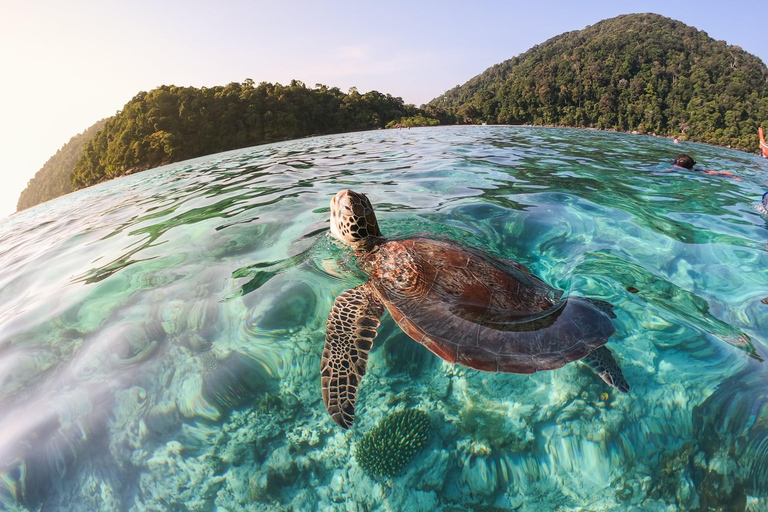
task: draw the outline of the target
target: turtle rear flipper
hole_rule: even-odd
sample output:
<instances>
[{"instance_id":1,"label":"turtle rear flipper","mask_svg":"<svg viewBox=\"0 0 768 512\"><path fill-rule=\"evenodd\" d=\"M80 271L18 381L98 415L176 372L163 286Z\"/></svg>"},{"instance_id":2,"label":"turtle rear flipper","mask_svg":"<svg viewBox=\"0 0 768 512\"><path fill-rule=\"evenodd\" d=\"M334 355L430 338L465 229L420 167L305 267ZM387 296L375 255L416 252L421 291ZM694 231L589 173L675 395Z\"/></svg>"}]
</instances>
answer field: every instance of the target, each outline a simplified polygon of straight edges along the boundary
<instances>
[{"instance_id":1,"label":"turtle rear flipper","mask_svg":"<svg viewBox=\"0 0 768 512\"><path fill-rule=\"evenodd\" d=\"M603 346L594 350L581 360L591 368L604 381L609 385L621 392L629 392L630 387L623 375L621 369L610 350L607 347Z\"/></svg>"},{"instance_id":2,"label":"turtle rear flipper","mask_svg":"<svg viewBox=\"0 0 768 512\"><path fill-rule=\"evenodd\" d=\"M344 291L336 300L327 321L326 340L322 355L321 374L322 395L327 411L338 425L346 429L352 425L354 418L354 407L360 379L365 374L368 356L377 332L384 309L372 291L370 284L366 284Z\"/></svg>"},{"instance_id":3,"label":"turtle rear flipper","mask_svg":"<svg viewBox=\"0 0 768 512\"><path fill-rule=\"evenodd\" d=\"M583 298L588 302L594 306L598 309L606 314L613 319L617 317L613 310L613 305L610 303L599 299L589 298Z\"/></svg>"}]
</instances>

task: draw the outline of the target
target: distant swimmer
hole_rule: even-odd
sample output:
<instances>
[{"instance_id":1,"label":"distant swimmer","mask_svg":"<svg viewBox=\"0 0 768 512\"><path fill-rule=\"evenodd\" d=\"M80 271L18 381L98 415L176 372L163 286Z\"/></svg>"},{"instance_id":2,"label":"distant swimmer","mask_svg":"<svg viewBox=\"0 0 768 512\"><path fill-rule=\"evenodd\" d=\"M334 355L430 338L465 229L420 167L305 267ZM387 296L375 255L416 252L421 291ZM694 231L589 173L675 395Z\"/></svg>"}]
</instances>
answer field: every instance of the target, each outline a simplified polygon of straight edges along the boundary
<instances>
[{"instance_id":1,"label":"distant swimmer","mask_svg":"<svg viewBox=\"0 0 768 512\"><path fill-rule=\"evenodd\" d=\"M679 140L678 138L674 138L674 144L679 144Z\"/></svg>"},{"instance_id":2,"label":"distant swimmer","mask_svg":"<svg viewBox=\"0 0 768 512\"><path fill-rule=\"evenodd\" d=\"M675 159L674 166L684 168L689 170L693 170L693 168L696 162L689 156L685 154L681 154Z\"/></svg>"},{"instance_id":3,"label":"distant swimmer","mask_svg":"<svg viewBox=\"0 0 768 512\"><path fill-rule=\"evenodd\" d=\"M755 206L755 209L760 213L766 215L768 215L768 192L765 192L762 197L762 201L759 205Z\"/></svg>"},{"instance_id":4,"label":"distant swimmer","mask_svg":"<svg viewBox=\"0 0 768 512\"><path fill-rule=\"evenodd\" d=\"M682 154L678 156L673 165L682 168L711 175L724 176L730 177L739 181L743 181L743 180L731 172L725 171L703 170L693 168L696 163L688 154Z\"/></svg>"}]
</instances>

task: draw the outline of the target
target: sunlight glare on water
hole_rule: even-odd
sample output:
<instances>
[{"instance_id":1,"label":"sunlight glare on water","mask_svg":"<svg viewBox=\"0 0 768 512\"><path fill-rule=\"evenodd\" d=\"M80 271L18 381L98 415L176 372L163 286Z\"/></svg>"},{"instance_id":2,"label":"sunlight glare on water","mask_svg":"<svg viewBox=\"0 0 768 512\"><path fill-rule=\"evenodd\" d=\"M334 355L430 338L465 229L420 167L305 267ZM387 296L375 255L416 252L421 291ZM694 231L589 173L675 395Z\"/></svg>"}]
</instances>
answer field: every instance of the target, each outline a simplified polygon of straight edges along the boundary
<instances>
[{"instance_id":1,"label":"sunlight glare on water","mask_svg":"<svg viewBox=\"0 0 768 512\"><path fill-rule=\"evenodd\" d=\"M768 371L765 361L768 336L768 219L755 209L768 181L768 162L755 156L705 145L595 131L512 127L447 127L356 133L264 145L183 162L95 186L14 215L0 225L0 508L10 510L250 511L254 510L415 511L479 510L482 505L522 511L584 510L759 510L768 504ZM407 337L385 314L361 384L354 427L344 432L326 414L320 391L320 361L328 312L339 293L366 281L350 252L329 237L329 199L344 187L365 193L372 201L385 237L428 233L522 263L549 284L570 294L609 301L614 307L616 332L608 342L632 388L628 394L616 393L580 363L530 375L484 373L444 362ZM372 479L354 456L361 437L398 410L417 408L428 413L432 429L427 444L397 477ZM690 153L704 167L736 173L743 182L670 167L678 152Z\"/></svg>"}]
</instances>

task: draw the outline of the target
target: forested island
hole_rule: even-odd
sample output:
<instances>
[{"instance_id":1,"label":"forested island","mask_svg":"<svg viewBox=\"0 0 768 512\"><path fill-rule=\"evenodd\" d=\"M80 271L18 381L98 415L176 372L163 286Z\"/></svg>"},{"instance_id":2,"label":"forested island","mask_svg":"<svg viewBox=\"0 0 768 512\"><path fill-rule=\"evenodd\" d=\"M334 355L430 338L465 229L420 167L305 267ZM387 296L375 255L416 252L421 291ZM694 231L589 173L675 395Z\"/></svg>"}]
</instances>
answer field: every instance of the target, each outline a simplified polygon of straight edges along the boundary
<instances>
[{"instance_id":1,"label":"forested island","mask_svg":"<svg viewBox=\"0 0 768 512\"><path fill-rule=\"evenodd\" d=\"M209 88L165 86L137 94L116 115L73 138L32 179L18 202L19 210L68 192L127 174L194 157L263 143L307 136L391 127L427 126L439 124L521 124L584 127L680 137L684 139L732 147L752 152L758 149L757 126L768 123L768 69L759 58L675 20L653 14L631 14L605 20L584 29L559 35L516 57L496 65L419 108L391 95L373 91L361 94L354 88L347 93L321 84L311 88L296 80L285 86L264 82L257 85L252 80Z\"/></svg>"},{"instance_id":2,"label":"forested island","mask_svg":"<svg viewBox=\"0 0 768 512\"><path fill-rule=\"evenodd\" d=\"M768 120L768 69L761 60L737 47L710 38L705 32L657 14L631 14L605 20L584 29L559 35L518 56L497 65L429 102L426 111L433 116L465 123L554 125L619 130L678 137L755 152L758 148L757 127Z\"/></svg>"},{"instance_id":3,"label":"forested island","mask_svg":"<svg viewBox=\"0 0 768 512\"><path fill-rule=\"evenodd\" d=\"M383 128L390 122L418 114L419 110L414 105L406 105L401 98L374 91L361 94L354 88L348 93L322 85L310 89L296 79L286 86L264 82L257 85L250 79L240 83L208 88L165 86L136 95L117 115L109 119L104 128L87 144L71 175L71 184L76 190L105 180L169 163L223 151L269 142L314 135Z\"/></svg>"}]
</instances>

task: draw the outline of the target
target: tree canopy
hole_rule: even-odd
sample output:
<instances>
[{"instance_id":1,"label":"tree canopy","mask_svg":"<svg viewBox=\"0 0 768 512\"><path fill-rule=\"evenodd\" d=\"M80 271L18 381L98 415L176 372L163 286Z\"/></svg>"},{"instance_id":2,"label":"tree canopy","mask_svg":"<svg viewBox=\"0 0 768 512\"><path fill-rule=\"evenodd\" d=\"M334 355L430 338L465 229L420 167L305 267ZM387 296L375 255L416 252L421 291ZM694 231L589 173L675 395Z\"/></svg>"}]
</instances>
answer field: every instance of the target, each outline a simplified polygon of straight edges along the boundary
<instances>
[{"instance_id":1,"label":"tree canopy","mask_svg":"<svg viewBox=\"0 0 768 512\"><path fill-rule=\"evenodd\" d=\"M421 112L415 116L409 117L402 117L402 118L390 121L386 126L386 128L416 127L437 126L441 123L438 119L430 117L425 117Z\"/></svg>"},{"instance_id":2,"label":"tree canopy","mask_svg":"<svg viewBox=\"0 0 768 512\"><path fill-rule=\"evenodd\" d=\"M294 79L288 86L263 82L257 85L250 79L243 82L208 88L162 86L148 92L140 92L116 115L108 120L103 130L86 144L71 176L71 183L75 190L119 176L173 162L227 150L251 146L260 143L314 135L383 128L391 121L420 113L413 105L406 105L401 98L374 91L361 94L353 87L348 93L319 84L313 89Z\"/></svg>"},{"instance_id":3,"label":"tree canopy","mask_svg":"<svg viewBox=\"0 0 768 512\"><path fill-rule=\"evenodd\" d=\"M492 67L465 83L432 100L425 108L426 113L445 122L471 123L556 125L634 131L679 137L752 151L758 148L757 126L768 121L768 69L760 59L734 46L712 39L705 32L656 14L630 14L602 21L579 31L564 33L534 47L522 54Z\"/></svg>"}]
</instances>

